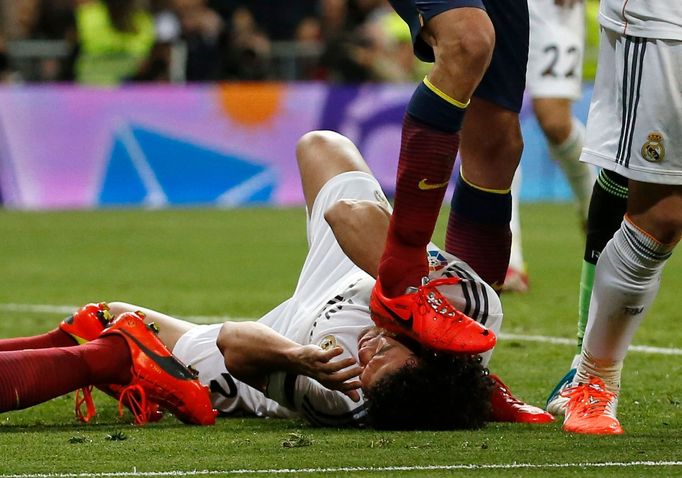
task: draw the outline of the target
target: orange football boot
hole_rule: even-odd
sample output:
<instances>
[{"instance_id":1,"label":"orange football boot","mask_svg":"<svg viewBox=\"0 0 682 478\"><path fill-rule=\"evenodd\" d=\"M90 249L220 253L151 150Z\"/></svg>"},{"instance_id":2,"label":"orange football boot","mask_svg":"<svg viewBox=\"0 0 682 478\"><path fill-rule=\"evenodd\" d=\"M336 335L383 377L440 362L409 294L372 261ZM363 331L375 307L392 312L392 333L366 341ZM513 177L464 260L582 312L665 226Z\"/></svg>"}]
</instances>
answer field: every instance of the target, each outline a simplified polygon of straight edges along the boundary
<instances>
[{"instance_id":1,"label":"orange football boot","mask_svg":"<svg viewBox=\"0 0 682 478\"><path fill-rule=\"evenodd\" d=\"M59 328L70 335L80 344L93 340L99 337L102 332L113 320L113 316L107 303L102 302L97 304L93 303L85 305L60 323ZM76 395L75 414L80 421L88 423L96 416L96 407L92 395L92 386L77 390ZM143 402L145 406L143 411L139 410L138 402L125 400L121 402L132 410L136 417L145 416L145 422L160 420L163 415L158 405L147 401ZM97 385L98 388L120 401L122 388L117 385Z\"/></svg>"},{"instance_id":2,"label":"orange football boot","mask_svg":"<svg viewBox=\"0 0 682 478\"><path fill-rule=\"evenodd\" d=\"M493 388L491 398L491 405L492 411L490 421L497 422L528 423L540 424L553 422L554 418L551 414L540 408L526 403L513 396L509 388L495 375L489 375L493 383Z\"/></svg>"},{"instance_id":3,"label":"orange football boot","mask_svg":"<svg viewBox=\"0 0 682 478\"><path fill-rule=\"evenodd\" d=\"M184 423L202 425L214 425L217 413L211 405L209 389L199 382L196 374L176 359L157 336L158 330L154 324L146 325L143 320L144 315L140 312L120 314L100 336L118 335L124 338L129 346L132 362L132 381L121 388L119 404L136 403L140 405L131 407L131 411L144 413L148 408L147 403L157 403L163 408L171 412ZM136 417L137 422L144 423L145 416Z\"/></svg>"},{"instance_id":4,"label":"orange football boot","mask_svg":"<svg viewBox=\"0 0 682 478\"><path fill-rule=\"evenodd\" d=\"M113 318L108 305L103 302L98 304L91 303L84 306L79 309L72 315L65 319L60 323L59 328L70 335L80 344L96 339L109 324Z\"/></svg>"},{"instance_id":5,"label":"orange football boot","mask_svg":"<svg viewBox=\"0 0 682 478\"><path fill-rule=\"evenodd\" d=\"M564 390L561 395L569 399L566 408L563 430L568 432L584 434L623 434L623 430L615 415L617 406L617 394L608 390L602 380L597 377L591 377L588 384L582 383Z\"/></svg>"},{"instance_id":6,"label":"orange football boot","mask_svg":"<svg viewBox=\"0 0 682 478\"><path fill-rule=\"evenodd\" d=\"M392 298L385 297L378 278L370 296L370 308L371 318L377 326L396 334L409 336L420 343L435 350L462 353L476 354L486 352L495 346L496 338L493 332L454 308L438 290L437 286L452 285L459 283L459 278L442 278L430 281L424 277L422 286L415 288L409 288L406 294Z\"/></svg>"}]
</instances>

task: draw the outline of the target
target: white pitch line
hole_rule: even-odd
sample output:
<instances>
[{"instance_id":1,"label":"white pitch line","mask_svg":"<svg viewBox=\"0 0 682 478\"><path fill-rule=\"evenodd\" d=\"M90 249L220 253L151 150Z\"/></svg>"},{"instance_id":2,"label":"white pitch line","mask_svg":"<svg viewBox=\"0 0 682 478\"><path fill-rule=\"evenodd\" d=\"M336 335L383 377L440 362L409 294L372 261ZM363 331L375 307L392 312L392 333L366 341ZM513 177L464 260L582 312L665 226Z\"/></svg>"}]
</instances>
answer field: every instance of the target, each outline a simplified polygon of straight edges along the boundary
<instances>
[{"instance_id":1,"label":"white pitch line","mask_svg":"<svg viewBox=\"0 0 682 478\"><path fill-rule=\"evenodd\" d=\"M92 478L115 477L150 477L219 475L223 476L236 475L281 474L317 474L351 472L368 472L375 473L425 471L482 470L535 469L601 468L644 467L673 467L682 466L682 461L635 461L630 462L558 463L537 464L527 463L493 464L482 465L472 464L446 465L414 466L364 467L312 468L288 469L252 469L216 470L181 470L150 472L137 471L123 472L75 473L57 474L53 473L19 474L0 474L0 478Z\"/></svg>"},{"instance_id":2,"label":"white pitch line","mask_svg":"<svg viewBox=\"0 0 682 478\"><path fill-rule=\"evenodd\" d=\"M29 304L9 303L0 303L0 312L38 313L53 314L70 314L78 308L78 306L66 305ZM501 332L498 337L503 340L514 340L526 342L532 342L545 343L557 345L574 346L576 343L575 339L537 335L516 334ZM629 351L649 354L682 356L682 349L678 348L668 348L640 345L631 345ZM211 316L199 315L197 316L178 316L178 318L201 324L206 324L217 323L229 320L256 320L252 318L224 316Z\"/></svg>"}]
</instances>

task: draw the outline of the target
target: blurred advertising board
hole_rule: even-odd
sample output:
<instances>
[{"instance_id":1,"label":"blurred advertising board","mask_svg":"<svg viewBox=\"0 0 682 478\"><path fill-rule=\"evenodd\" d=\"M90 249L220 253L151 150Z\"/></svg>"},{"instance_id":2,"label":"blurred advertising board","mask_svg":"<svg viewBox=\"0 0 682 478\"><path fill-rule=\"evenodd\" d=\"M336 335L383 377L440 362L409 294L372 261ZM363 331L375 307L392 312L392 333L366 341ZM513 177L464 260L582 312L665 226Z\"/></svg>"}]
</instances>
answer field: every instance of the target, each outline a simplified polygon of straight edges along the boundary
<instances>
[{"instance_id":1,"label":"blurred advertising board","mask_svg":"<svg viewBox=\"0 0 682 478\"><path fill-rule=\"evenodd\" d=\"M313 129L334 129L352 138L389 195L393 190L399 146L402 116L415 85L380 84L357 86L332 86L321 83L228 83L222 84L182 86L160 85L101 89L66 86L13 86L0 88L0 192L5 207L16 209L73 209L107 207L165 207L269 205L287 206L304 204L295 159L295 143L302 134ZM527 104L521 116L526 146L523 159L523 200L542 201L570 200L570 191L555 165L548 159L545 142ZM587 86L584 99L575 106L578 117L585 119L591 88Z\"/></svg>"}]
</instances>

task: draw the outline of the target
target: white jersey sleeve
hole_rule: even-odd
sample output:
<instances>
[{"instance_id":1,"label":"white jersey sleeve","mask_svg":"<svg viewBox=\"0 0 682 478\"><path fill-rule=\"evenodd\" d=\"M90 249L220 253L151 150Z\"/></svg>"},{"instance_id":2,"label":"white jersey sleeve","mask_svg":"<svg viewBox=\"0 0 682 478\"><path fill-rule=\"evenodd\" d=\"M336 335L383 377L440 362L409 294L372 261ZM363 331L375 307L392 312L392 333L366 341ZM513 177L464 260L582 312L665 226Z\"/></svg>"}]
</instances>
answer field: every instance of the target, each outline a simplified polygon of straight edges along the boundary
<instances>
[{"instance_id":1,"label":"white jersey sleeve","mask_svg":"<svg viewBox=\"0 0 682 478\"><path fill-rule=\"evenodd\" d=\"M313 425L340 427L358 424L362 422L366 416L364 402L355 403L343 393L325 388L318 382L306 376L299 376L291 374L278 373L271 375L267 390L266 395L288 409L295 411L305 418Z\"/></svg>"}]
</instances>

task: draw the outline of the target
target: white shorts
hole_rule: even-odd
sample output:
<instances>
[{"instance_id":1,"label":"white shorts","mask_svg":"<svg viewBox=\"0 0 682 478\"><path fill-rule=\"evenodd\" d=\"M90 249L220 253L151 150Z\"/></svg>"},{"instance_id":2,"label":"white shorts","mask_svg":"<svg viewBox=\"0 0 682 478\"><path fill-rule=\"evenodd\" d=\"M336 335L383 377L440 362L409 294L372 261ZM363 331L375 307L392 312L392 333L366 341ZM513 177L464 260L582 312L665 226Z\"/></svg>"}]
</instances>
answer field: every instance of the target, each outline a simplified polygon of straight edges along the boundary
<instances>
[{"instance_id":1,"label":"white shorts","mask_svg":"<svg viewBox=\"0 0 682 478\"><path fill-rule=\"evenodd\" d=\"M183 335L177 342L172 352L178 359L198 372L200 382L210 389L212 405L222 414L230 414L238 412L248 412L259 416L288 418L296 415L292 411L267 398L264 394L232 377L225 365L223 357L218 348L216 342L222 324L197 325Z\"/></svg>"},{"instance_id":2,"label":"white shorts","mask_svg":"<svg viewBox=\"0 0 682 478\"><path fill-rule=\"evenodd\" d=\"M530 31L529 56L527 74L527 87L532 98L544 97L577 99L581 97L582 68L584 49L584 5L580 1L570 7L555 6L554 0L529 0Z\"/></svg>"},{"instance_id":3,"label":"white shorts","mask_svg":"<svg viewBox=\"0 0 682 478\"><path fill-rule=\"evenodd\" d=\"M682 42L630 37L626 37L609 30L601 29L600 50L597 75L588 118L586 138L581 160L615 172L634 180L642 182L678 185L682 183Z\"/></svg>"}]
</instances>

